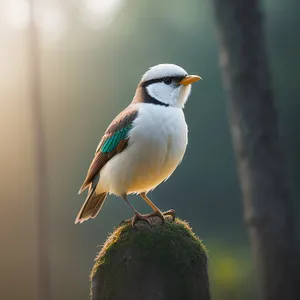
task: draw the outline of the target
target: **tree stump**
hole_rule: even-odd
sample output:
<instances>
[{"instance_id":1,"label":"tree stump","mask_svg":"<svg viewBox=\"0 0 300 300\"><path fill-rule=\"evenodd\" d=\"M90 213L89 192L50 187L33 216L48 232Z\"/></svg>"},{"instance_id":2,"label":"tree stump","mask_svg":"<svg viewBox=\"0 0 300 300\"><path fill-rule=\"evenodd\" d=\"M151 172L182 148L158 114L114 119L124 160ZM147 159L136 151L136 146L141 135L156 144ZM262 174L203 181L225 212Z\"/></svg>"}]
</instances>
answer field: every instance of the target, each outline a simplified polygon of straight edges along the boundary
<instances>
[{"instance_id":1,"label":"tree stump","mask_svg":"<svg viewBox=\"0 0 300 300\"><path fill-rule=\"evenodd\" d=\"M96 257L94 266L90 277L91 281L91 300L97 300L175 300L179 299L194 300L210 300L207 266L207 257L205 248L186 222L177 219L173 222L168 218L163 226L160 219L152 216L151 221L154 226L150 227L145 221L138 221L136 230L129 224L121 225L109 236L102 249Z\"/></svg>"}]
</instances>

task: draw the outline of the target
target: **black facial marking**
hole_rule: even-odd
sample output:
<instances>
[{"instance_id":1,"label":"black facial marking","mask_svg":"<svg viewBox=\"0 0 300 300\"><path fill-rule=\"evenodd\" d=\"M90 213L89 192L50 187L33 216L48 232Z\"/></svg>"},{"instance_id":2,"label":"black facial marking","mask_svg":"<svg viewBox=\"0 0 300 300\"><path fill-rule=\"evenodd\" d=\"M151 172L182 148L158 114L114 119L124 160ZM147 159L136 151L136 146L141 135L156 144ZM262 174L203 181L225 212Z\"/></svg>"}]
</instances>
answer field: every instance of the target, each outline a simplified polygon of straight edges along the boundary
<instances>
[{"instance_id":1,"label":"black facial marking","mask_svg":"<svg viewBox=\"0 0 300 300\"><path fill-rule=\"evenodd\" d=\"M174 83L178 85L180 81L184 79L184 78L188 75L186 74L182 76L167 76L142 82L140 85L142 89L142 94L143 94L142 98L144 103L149 103L157 105L159 105L167 107L170 105L165 103L164 103L156 99L149 95L149 94L146 87L154 83L158 83L161 82L167 85Z\"/></svg>"},{"instance_id":2,"label":"black facial marking","mask_svg":"<svg viewBox=\"0 0 300 300\"><path fill-rule=\"evenodd\" d=\"M142 86L143 96L143 103L148 103L152 104L159 105L167 107L170 105L165 103L164 103L150 96L147 91L146 86Z\"/></svg>"},{"instance_id":3,"label":"black facial marking","mask_svg":"<svg viewBox=\"0 0 300 300\"><path fill-rule=\"evenodd\" d=\"M168 76L160 78L148 80L149 81L145 81L141 84L143 88L144 87L149 86L151 84L156 83L163 82L168 85L169 84L171 84L173 82L177 83L177 84L188 75L186 74L183 76ZM171 83L170 81L171 79Z\"/></svg>"}]
</instances>

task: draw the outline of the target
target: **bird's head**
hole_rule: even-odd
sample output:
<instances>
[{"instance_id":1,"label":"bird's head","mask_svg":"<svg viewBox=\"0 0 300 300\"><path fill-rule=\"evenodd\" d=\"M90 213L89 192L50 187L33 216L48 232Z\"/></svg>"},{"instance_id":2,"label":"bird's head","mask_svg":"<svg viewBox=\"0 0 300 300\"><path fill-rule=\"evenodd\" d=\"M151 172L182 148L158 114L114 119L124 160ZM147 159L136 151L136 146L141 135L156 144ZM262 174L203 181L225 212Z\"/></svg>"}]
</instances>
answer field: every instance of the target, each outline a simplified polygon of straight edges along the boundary
<instances>
[{"instance_id":1,"label":"bird's head","mask_svg":"<svg viewBox=\"0 0 300 300\"><path fill-rule=\"evenodd\" d=\"M142 102L158 104L166 106L170 106L183 108L190 94L191 90L191 84L201 79L201 77L194 75L190 75L182 68L176 65L172 64L160 64L150 68L143 76L138 86L136 94L133 102Z\"/></svg>"}]
</instances>

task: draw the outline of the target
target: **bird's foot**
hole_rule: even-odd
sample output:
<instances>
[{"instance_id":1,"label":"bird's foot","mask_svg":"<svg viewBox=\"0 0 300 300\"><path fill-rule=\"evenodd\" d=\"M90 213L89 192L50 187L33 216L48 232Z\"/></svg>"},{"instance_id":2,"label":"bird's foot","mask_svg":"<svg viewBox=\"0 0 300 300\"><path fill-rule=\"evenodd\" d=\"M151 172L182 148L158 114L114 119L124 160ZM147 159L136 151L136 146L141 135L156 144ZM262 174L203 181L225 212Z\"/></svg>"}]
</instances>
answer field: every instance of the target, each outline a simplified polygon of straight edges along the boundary
<instances>
[{"instance_id":1,"label":"bird's foot","mask_svg":"<svg viewBox=\"0 0 300 300\"><path fill-rule=\"evenodd\" d=\"M135 227L137 221L140 220L144 221L151 226L153 225L149 219L149 218L154 217L159 217L161 220L163 225L165 221L165 216L171 216L173 222L175 219L175 211L174 209L170 209L170 210L163 212L158 211L154 211L151 213L143 215L138 213L135 213L133 217L131 219L127 219L121 222L120 225L126 224L127 223L131 223L133 228L136 228L136 225Z\"/></svg>"},{"instance_id":2,"label":"bird's foot","mask_svg":"<svg viewBox=\"0 0 300 300\"><path fill-rule=\"evenodd\" d=\"M172 221L176 220L175 219L175 211L174 209L170 209L170 210L164 212L156 211L153 212L148 214L144 215L144 217L149 218L157 216L158 217L162 220L162 224L164 224L165 220L165 216L171 215L170 216L172 217Z\"/></svg>"},{"instance_id":3,"label":"bird's foot","mask_svg":"<svg viewBox=\"0 0 300 300\"><path fill-rule=\"evenodd\" d=\"M152 225L149 219L144 215L137 213L135 213L133 217L130 219L125 220L120 223L120 225L127 223L131 223L133 228L137 229L136 228L136 222L140 220L144 221L151 226L152 226Z\"/></svg>"}]
</instances>

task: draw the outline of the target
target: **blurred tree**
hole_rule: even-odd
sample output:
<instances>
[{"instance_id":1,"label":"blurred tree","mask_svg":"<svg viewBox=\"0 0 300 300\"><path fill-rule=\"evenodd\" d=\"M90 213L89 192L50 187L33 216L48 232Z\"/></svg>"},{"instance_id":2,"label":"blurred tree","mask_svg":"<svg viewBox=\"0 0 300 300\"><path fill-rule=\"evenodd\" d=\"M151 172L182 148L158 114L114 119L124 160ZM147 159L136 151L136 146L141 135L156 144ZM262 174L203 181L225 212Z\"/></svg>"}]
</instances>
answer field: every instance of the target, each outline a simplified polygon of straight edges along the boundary
<instances>
[{"instance_id":1,"label":"blurred tree","mask_svg":"<svg viewBox=\"0 0 300 300\"><path fill-rule=\"evenodd\" d=\"M283 157L278 136L278 118L274 100L262 26L262 16L259 5L259 0L214 0L214 6L220 46L220 57L225 86L229 96L229 108L231 128L237 159L242 190L244 199L245 217L248 227L253 252L258 272L261 296L265 300L293 300L300 299L299 267L293 221L284 169Z\"/></svg>"},{"instance_id":2,"label":"blurred tree","mask_svg":"<svg viewBox=\"0 0 300 300\"><path fill-rule=\"evenodd\" d=\"M35 175L36 200L37 214L36 229L37 227L37 280L37 292L39 300L51 300L50 270L50 258L48 253L49 249L48 238L49 234L48 229L48 220L47 216L49 201L47 182L46 150L45 141L45 133L42 115L41 99L40 70L39 45L37 23L37 4L34 0L29 1L30 7L30 16L29 39L29 68L30 72L29 77L31 105L33 141L34 146Z\"/></svg>"}]
</instances>

